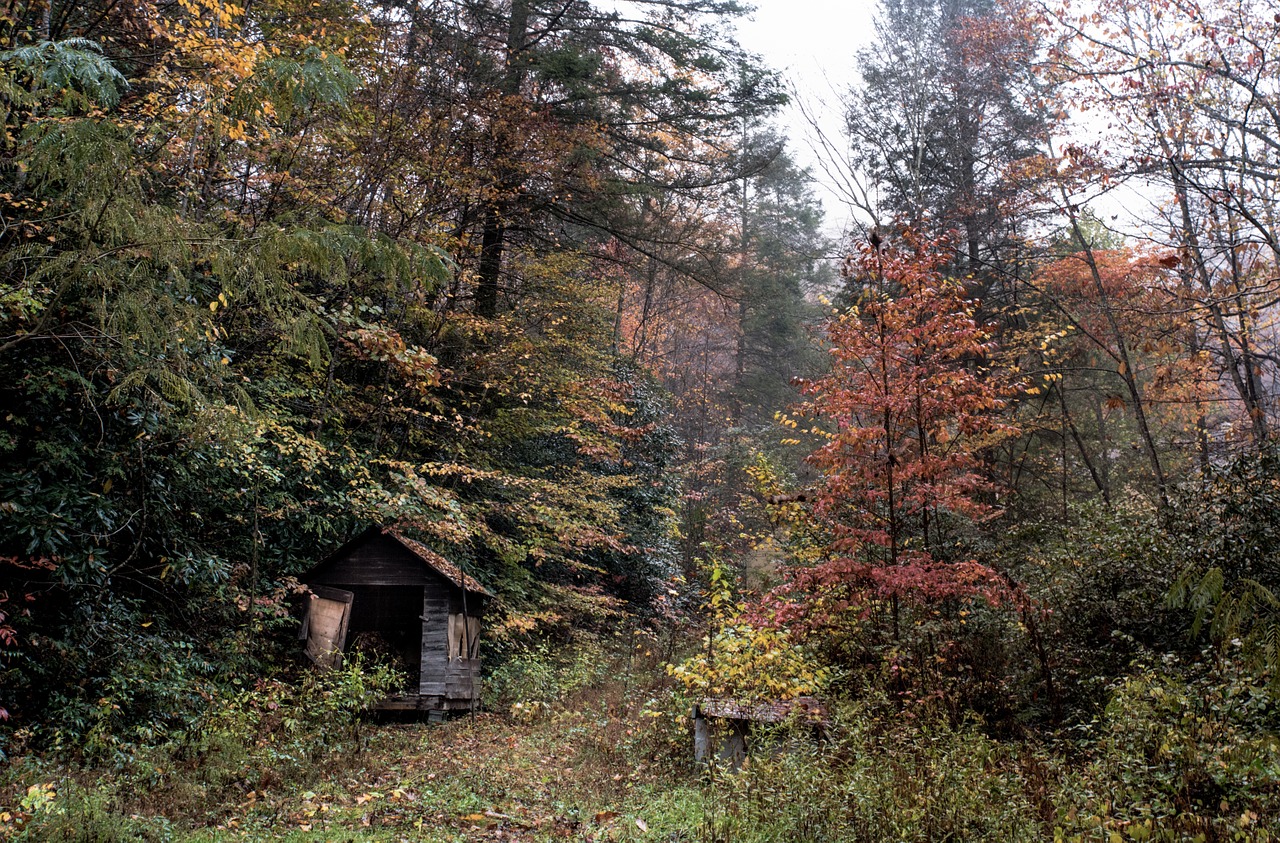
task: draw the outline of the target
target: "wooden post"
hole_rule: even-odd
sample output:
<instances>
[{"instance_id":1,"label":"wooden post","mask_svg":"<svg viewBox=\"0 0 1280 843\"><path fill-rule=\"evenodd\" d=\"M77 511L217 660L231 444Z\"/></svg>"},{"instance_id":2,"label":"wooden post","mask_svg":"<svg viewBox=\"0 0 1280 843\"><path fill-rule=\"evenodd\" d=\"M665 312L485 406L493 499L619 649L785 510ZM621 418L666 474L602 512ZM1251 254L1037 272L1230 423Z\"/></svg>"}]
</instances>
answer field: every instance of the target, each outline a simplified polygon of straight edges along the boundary
<instances>
[{"instance_id":1,"label":"wooden post","mask_svg":"<svg viewBox=\"0 0 1280 843\"><path fill-rule=\"evenodd\" d=\"M694 728L694 761L700 763L706 763L710 757L710 729L708 721L701 711L699 706L695 704L692 712Z\"/></svg>"}]
</instances>

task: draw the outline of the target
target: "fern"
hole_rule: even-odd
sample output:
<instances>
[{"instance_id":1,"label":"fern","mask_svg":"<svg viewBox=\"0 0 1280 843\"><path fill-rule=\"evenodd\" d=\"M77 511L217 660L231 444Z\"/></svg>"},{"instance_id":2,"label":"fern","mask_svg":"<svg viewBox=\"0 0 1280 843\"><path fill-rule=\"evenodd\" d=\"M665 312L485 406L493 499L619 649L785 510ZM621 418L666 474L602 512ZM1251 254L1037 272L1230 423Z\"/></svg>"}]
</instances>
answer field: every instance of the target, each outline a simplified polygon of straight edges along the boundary
<instances>
[{"instance_id":1,"label":"fern","mask_svg":"<svg viewBox=\"0 0 1280 843\"><path fill-rule=\"evenodd\" d=\"M1191 567L1184 571L1170 591L1168 602L1172 607L1192 609L1193 615L1192 634L1198 636L1206 630L1214 641L1239 647L1247 662L1262 676L1267 678L1273 690L1280 692L1280 599L1273 590L1255 579L1245 578L1228 587L1226 574L1221 567L1214 566L1202 571Z\"/></svg>"},{"instance_id":2,"label":"fern","mask_svg":"<svg viewBox=\"0 0 1280 843\"><path fill-rule=\"evenodd\" d=\"M100 106L111 108L118 104L122 95L129 87L127 80L102 53L101 48L94 42L81 38L71 38L60 41L44 41L0 53L0 63L15 69L19 75L31 78L31 91L38 96L70 93L81 94Z\"/></svg>"},{"instance_id":3,"label":"fern","mask_svg":"<svg viewBox=\"0 0 1280 843\"><path fill-rule=\"evenodd\" d=\"M1183 570L1167 596L1168 606L1190 610L1194 636L1205 634L1216 643L1232 649L1263 680L1269 681L1274 692L1280 693L1280 587L1280 513L1276 493L1280 486L1280 449L1271 443L1255 452L1242 455L1209 473L1198 488L1187 488L1182 510L1188 515L1179 527Z\"/></svg>"},{"instance_id":4,"label":"fern","mask_svg":"<svg viewBox=\"0 0 1280 843\"><path fill-rule=\"evenodd\" d=\"M274 103L281 116L288 119L295 115L308 112L318 106L344 106L359 84L359 79L344 66L340 57L324 53L314 46L306 49L301 59L281 57L262 62L255 75L256 87L246 86L239 103L242 109L252 109L260 98Z\"/></svg>"}]
</instances>

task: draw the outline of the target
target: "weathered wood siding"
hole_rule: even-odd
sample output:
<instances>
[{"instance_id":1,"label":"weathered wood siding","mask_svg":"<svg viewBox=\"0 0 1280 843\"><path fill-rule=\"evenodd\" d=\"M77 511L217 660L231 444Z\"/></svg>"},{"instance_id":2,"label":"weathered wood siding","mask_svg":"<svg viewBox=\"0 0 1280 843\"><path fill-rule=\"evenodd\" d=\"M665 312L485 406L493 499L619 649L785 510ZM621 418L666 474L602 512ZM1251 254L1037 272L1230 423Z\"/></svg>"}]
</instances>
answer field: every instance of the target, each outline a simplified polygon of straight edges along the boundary
<instances>
[{"instance_id":1,"label":"weathered wood siding","mask_svg":"<svg viewBox=\"0 0 1280 843\"><path fill-rule=\"evenodd\" d=\"M389 536L375 534L342 556L331 560L310 575L310 581L315 583L341 585L419 585L442 578L426 570L424 566L409 550Z\"/></svg>"},{"instance_id":2,"label":"weathered wood siding","mask_svg":"<svg viewBox=\"0 0 1280 843\"><path fill-rule=\"evenodd\" d=\"M450 594L444 589L424 588L420 684L420 694L432 696L446 697L446 681L448 670L448 629L447 622Z\"/></svg>"},{"instance_id":3,"label":"weathered wood siding","mask_svg":"<svg viewBox=\"0 0 1280 843\"><path fill-rule=\"evenodd\" d=\"M481 665L480 658L449 658L449 614L462 611L461 590L456 588L426 586L423 591L421 667L419 692L424 696L433 696L448 700L479 700ZM469 600L469 613L479 611L478 600Z\"/></svg>"}]
</instances>

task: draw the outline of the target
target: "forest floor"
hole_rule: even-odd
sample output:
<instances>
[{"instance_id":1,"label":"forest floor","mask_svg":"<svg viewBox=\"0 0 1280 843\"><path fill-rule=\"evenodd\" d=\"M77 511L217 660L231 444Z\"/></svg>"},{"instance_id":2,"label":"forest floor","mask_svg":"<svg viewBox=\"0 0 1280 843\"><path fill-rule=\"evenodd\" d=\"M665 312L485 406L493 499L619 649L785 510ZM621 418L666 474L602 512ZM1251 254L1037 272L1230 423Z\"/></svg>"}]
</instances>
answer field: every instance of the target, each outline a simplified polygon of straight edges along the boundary
<instances>
[{"instance_id":1,"label":"forest floor","mask_svg":"<svg viewBox=\"0 0 1280 843\"><path fill-rule=\"evenodd\" d=\"M668 712L644 711L650 690L608 681L579 691L558 702L522 704L505 711L458 716L445 723L366 720L358 724L358 736L342 727L329 747L318 741L274 756L245 731L233 752L171 753L149 759L136 757L121 767L77 767L33 757L14 757L0 776L0 839L67 840L223 841L228 840L337 841L555 841L695 840L707 813L706 771L695 768L686 718L671 710L675 699L666 694Z\"/></svg>"},{"instance_id":2,"label":"forest floor","mask_svg":"<svg viewBox=\"0 0 1280 843\"><path fill-rule=\"evenodd\" d=\"M190 833L191 841L238 839L440 841L499 840L679 840L698 814L701 790L692 768L682 771L654 762L635 764L624 757L612 735L627 730L619 719L568 710L550 712L534 722L486 712L462 717L445 724L376 724L365 748L349 765L301 790L266 788L244 792L240 802L220 805L204 829Z\"/></svg>"},{"instance_id":3,"label":"forest floor","mask_svg":"<svg viewBox=\"0 0 1280 843\"><path fill-rule=\"evenodd\" d=\"M1055 744L1033 735L994 737L977 721L866 700L835 705L825 739L815 741L809 729L781 727L772 738L776 749L750 757L738 773L693 764L689 708L655 655L648 663L580 657L559 672L538 660L527 662L519 683L496 676L493 709L438 724L327 718L322 695L298 696L298 685L274 679L230 701L200 729L154 747L118 744L112 756L76 762L16 753L0 769L0 840L100 843L212 843L247 840L445 843L455 841L651 841L665 843L767 843L998 840L1004 843L1182 840L1280 842L1280 744L1272 732L1237 724L1238 694L1194 714L1186 688L1148 677L1118 688L1106 713ZM310 713L291 699L312 701Z\"/></svg>"}]
</instances>

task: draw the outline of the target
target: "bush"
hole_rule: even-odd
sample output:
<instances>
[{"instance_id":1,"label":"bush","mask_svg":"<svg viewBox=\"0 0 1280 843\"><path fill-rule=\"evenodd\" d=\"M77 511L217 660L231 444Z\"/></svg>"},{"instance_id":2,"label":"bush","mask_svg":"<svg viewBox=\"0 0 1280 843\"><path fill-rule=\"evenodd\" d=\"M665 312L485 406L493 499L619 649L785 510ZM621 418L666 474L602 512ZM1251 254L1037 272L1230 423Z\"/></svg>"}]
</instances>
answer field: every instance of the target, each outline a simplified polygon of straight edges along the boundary
<instances>
[{"instance_id":1,"label":"bush","mask_svg":"<svg viewBox=\"0 0 1280 843\"><path fill-rule=\"evenodd\" d=\"M488 671L485 681L485 705L498 710L510 711L514 714L535 714L546 711L551 705L562 701L569 695L603 677L610 661L604 645L596 636L584 634L575 637L571 645L557 646L546 640L513 648L497 666Z\"/></svg>"},{"instance_id":2,"label":"bush","mask_svg":"<svg viewBox=\"0 0 1280 843\"><path fill-rule=\"evenodd\" d=\"M1037 655L1030 635L1008 641L1014 671L1023 676L1021 707L1037 718L1045 713L1043 671L1050 670L1066 720L1090 719L1105 702L1110 684L1126 674L1133 659L1189 649L1186 618L1165 607L1165 598L1179 570L1178 545L1151 506L1131 498L1108 508L1096 502L1072 506L1070 524L1026 524L1008 541L1006 567L1040 612L1037 632L1044 656Z\"/></svg>"},{"instance_id":3,"label":"bush","mask_svg":"<svg viewBox=\"0 0 1280 843\"><path fill-rule=\"evenodd\" d=\"M737 775L714 771L709 784L711 794L700 840L718 843L764 841L827 841L1038 840L1044 837L1040 819L1021 778L1017 752L989 738L971 724L952 726L949 718L923 707L905 715L890 713L893 707L883 700L874 707L865 703L846 706L838 712L827 742L814 742L806 732L791 732L784 726L772 741L783 749L752 755Z\"/></svg>"},{"instance_id":4,"label":"bush","mask_svg":"<svg viewBox=\"0 0 1280 843\"><path fill-rule=\"evenodd\" d=\"M1118 684L1104 714L1056 749L993 740L974 724L954 725L950 717L925 705L900 711L886 701L842 707L826 742L783 727L773 737L774 751L756 751L736 773L710 767L696 839L705 843L752 843L768 841L933 841L937 840L1066 841L1275 841L1280 827L1280 716L1264 689L1233 664L1185 666L1172 661L1142 668Z\"/></svg>"},{"instance_id":5,"label":"bush","mask_svg":"<svg viewBox=\"0 0 1280 843\"><path fill-rule=\"evenodd\" d=\"M1063 777L1056 836L1068 840L1108 839L1113 832L1122 840L1273 840L1280 821L1280 712L1264 687L1253 680L1237 661L1207 659L1187 665L1170 655L1157 665L1140 665L1131 676L1118 683L1103 715L1090 724L1091 761Z\"/></svg>"},{"instance_id":6,"label":"bush","mask_svg":"<svg viewBox=\"0 0 1280 843\"><path fill-rule=\"evenodd\" d=\"M254 782L262 778L276 781L301 779L313 767L330 758L357 754L365 747L360 717L404 682L394 669L382 664L366 664L359 656L348 657L340 668L327 671L309 670L296 685L276 680L261 680L252 688L229 697L211 706L202 724L177 748L177 756L190 762L207 782L216 785L233 779Z\"/></svg>"},{"instance_id":7,"label":"bush","mask_svg":"<svg viewBox=\"0 0 1280 843\"><path fill-rule=\"evenodd\" d=\"M304 784L359 757L366 743L361 716L400 684L400 677L384 665L367 665L355 656L337 670L308 672L296 684L264 679L245 689L211 699L198 721L188 730L151 747L132 746L127 754L119 753L112 767L90 767L81 774L71 767L54 776L40 766L16 767L0 790L21 794L7 812L0 811L0 837L11 831L32 840L137 840L166 839L168 821L187 821L203 825L241 801L243 793ZM127 822L118 822L121 816L134 817Z\"/></svg>"},{"instance_id":8,"label":"bush","mask_svg":"<svg viewBox=\"0 0 1280 843\"><path fill-rule=\"evenodd\" d=\"M1178 510L1178 544L1185 564L1170 594L1170 604L1191 611L1195 635L1206 631L1218 643L1237 641L1240 652L1257 676L1269 678L1273 692L1280 692L1280 448L1268 444L1257 453L1245 454L1211 474L1200 487L1189 490L1174 502Z\"/></svg>"},{"instance_id":9,"label":"bush","mask_svg":"<svg viewBox=\"0 0 1280 843\"><path fill-rule=\"evenodd\" d=\"M668 671L693 696L727 696L743 700L763 700L786 699L816 693L829 681L832 671L819 665L783 631L771 627L754 625L738 617L723 624L704 639L702 649L679 664L669 666Z\"/></svg>"},{"instance_id":10,"label":"bush","mask_svg":"<svg viewBox=\"0 0 1280 843\"><path fill-rule=\"evenodd\" d=\"M10 832L8 839L16 841L40 841L44 843L77 843L81 841L101 843L158 843L172 839L172 826L163 817L123 817L111 811L109 795L97 788L87 788L69 780L55 782L42 782L28 787L24 796L14 810L0 812L0 832Z\"/></svg>"}]
</instances>

